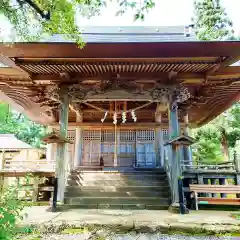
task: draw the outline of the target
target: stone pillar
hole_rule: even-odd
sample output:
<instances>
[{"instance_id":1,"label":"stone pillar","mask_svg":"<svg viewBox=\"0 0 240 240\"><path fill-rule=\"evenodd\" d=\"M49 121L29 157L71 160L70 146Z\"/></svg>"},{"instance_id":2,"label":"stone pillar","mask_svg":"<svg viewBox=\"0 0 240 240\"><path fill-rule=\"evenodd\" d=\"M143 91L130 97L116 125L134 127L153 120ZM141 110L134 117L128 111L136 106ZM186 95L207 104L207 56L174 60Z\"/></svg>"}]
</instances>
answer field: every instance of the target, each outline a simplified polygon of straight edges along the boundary
<instances>
[{"instance_id":1,"label":"stone pillar","mask_svg":"<svg viewBox=\"0 0 240 240\"><path fill-rule=\"evenodd\" d=\"M162 120L162 112L156 112L155 119L156 124L157 122L156 133L156 148L157 152L156 157L157 161L156 162L156 167L163 167L164 165L164 143L162 127L161 128Z\"/></svg>"},{"instance_id":2,"label":"stone pillar","mask_svg":"<svg viewBox=\"0 0 240 240\"><path fill-rule=\"evenodd\" d=\"M172 207L179 207L179 199L178 180L180 176L181 178L181 172L179 158L179 150L177 146L173 145L172 144L171 151L172 155L171 168L171 182L172 190L171 188L172 194ZM179 134L179 130L178 111L176 106L174 106L170 105L169 112L169 131L170 129L169 139L171 139L177 137Z\"/></svg>"},{"instance_id":3,"label":"stone pillar","mask_svg":"<svg viewBox=\"0 0 240 240\"><path fill-rule=\"evenodd\" d=\"M65 183L65 176L67 160L67 143L61 143L63 144L58 144L57 149L57 155L56 172L56 176L58 183L58 191L57 198L62 204L64 199ZM69 99L68 90L66 87L62 86L60 89L59 95L61 104L60 107L59 119L60 129L60 136L66 138L67 138L68 121L69 103Z\"/></svg>"},{"instance_id":4,"label":"stone pillar","mask_svg":"<svg viewBox=\"0 0 240 240\"><path fill-rule=\"evenodd\" d=\"M82 155L82 128L79 126L76 127L75 142L75 146L74 163L74 167L80 166L81 165ZM81 111L80 110L77 114L76 119L76 123L81 123L83 120L83 115Z\"/></svg>"}]
</instances>

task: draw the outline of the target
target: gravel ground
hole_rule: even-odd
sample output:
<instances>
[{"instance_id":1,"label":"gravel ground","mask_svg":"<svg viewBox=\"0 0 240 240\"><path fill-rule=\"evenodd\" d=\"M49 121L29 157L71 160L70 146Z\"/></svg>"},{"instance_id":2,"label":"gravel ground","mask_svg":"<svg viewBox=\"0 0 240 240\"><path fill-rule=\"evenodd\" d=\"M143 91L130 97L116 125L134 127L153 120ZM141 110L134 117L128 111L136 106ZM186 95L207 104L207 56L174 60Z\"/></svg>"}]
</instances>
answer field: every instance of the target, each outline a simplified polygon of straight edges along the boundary
<instances>
[{"instance_id":1,"label":"gravel ground","mask_svg":"<svg viewBox=\"0 0 240 240\"><path fill-rule=\"evenodd\" d=\"M100 237L94 236L89 236L82 234L78 234L70 235L64 234L60 235L54 234L56 235L42 235L41 238L34 237L26 238L26 240L55 240L91 240L102 240L106 239L113 240L239 240L240 238L240 237L232 237L224 236L220 237L212 236L192 236L174 235L168 236L170 235L163 235L151 234L153 235L148 234L130 235L119 235L104 237L98 236Z\"/></svg>"}]
</instances>

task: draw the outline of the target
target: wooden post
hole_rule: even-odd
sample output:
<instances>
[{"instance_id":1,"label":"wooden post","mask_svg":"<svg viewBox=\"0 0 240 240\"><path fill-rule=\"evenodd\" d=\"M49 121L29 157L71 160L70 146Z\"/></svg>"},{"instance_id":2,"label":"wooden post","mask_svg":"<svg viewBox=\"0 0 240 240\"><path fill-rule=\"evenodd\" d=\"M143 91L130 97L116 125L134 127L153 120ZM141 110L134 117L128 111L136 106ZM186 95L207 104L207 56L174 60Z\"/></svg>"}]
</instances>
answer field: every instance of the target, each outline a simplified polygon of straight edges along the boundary
<instances>
[{"instance_id":1,"label":"wooden post","mask_svg":"<svg viewBox=\"0 0 240 240\"><path fill-rule=\"evenodd\" d=\"M163 167L164 163L164 144L163 133L161 125L162 121L162 113L160 112L156 112L155 117L155 122L159 125L156 128L156 159L157 157L156 167Z\"/></svg>"},{"instance_id":2,"label":"wooden post","mask_svg":"<svg viewBox=\"0 0 240 240\"><path fill-rule=\"evenodd\" d=\"M187 163L188 165L192 164L192 154L191 147L189 146L183 146L183 152L184 160L188 162ZM189 122L188 115L187 111L185 111L184 118L184 134L185 136L189 136Z\"/></svg>"},{"instance_id":3,"label":"wooden post","mask_svg":"<svg viewBox=\"0 0 240 240\"><path fill-rule=\"evenodd\" d=\"M47 145L46 158L47 164L51 161L53 161L53 143L48 143ZM48 133L51 133L52 131L52 129L49 125L47 129Z\"/></svg>"},{"instance_id":4,"label":"wooden post","mask_svg":"<svg viewBox=\"0 0 240 240\"><path fill-rule=\"evenodd\" d=\"M178 208L179 208L179 197L178 180L181 176L181 172L179 158L179 150L177 146L176 145L172 145L171 150L172 161L171 162L171 182L172 190L171 188L172 194L172 203L171 207ZM178 114L177 107L170 104L169 109L169 131L170 129L169 139L171 139L178 136L179 134L179 127Z\"/></svg>"},{"instance_id":5,"label":"wooden post","mask_svg":"<svg viewBox=\"0 0 240 240\"><path fill-rule=\"evenodd\" d=\"M82 128L78 126L76 128L75 140L75 144L74 161L74 167L80 166L81 165L82 155ZM83 122L83 115L81 111L79 111L76 116L76 122L79 123Z\"/></svg>"},{"instance_id":6,"label":"wooden post","mask_svg":"<svg viewBox=\"0 0 240 240\"><path fill-rule=\"evenodd\" d=\"M61 143L63 144L58 144L57 149L57 155L56 172L56 176L58 183L58 191L57 198L62 204L64 199L65 183L65 177L67 153L67 143ZM60 101L61 102L60 109L59 119L60 129L60 136L65 138L67 137L68 121L69 101L68 90L65 86L61 86L59 93Z\"/></svg>"}]
</instances>

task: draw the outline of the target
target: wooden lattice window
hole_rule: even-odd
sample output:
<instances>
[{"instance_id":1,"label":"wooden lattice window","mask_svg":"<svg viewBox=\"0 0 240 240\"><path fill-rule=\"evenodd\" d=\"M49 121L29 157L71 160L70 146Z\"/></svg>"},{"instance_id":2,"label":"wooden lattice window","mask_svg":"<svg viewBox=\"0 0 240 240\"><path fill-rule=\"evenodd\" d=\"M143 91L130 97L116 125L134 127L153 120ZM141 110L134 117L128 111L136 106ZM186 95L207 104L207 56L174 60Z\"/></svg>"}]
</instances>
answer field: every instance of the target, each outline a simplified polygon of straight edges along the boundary
<instances>
[{"instance_id":1,"label":"wooden lattice window","mask_svg":"<svg viewBox=\"0 0 240 240\"><path fill-rule=\"evenodd\" d=\"M142 141L154 141L155 139L155 130L153 129L147 129L145 130L138 130L137 133L137 140Z\"/></svg>"},{"instance_id":2,"label":"wooden lattice window","mask_svg":"<svg viewBox=\"0 0 240 240\"><path fill-rule=\"evenodd\" d=\"M114 142L115 140L115 135L114 130L103 130L101 136L101 140L105 142Z\"/></svg>"},{"instance_id":3,"label":"wooden lattice window","mask_svg":"<svg viewBox=\"0 0 240 240\"><path fill-rule=\"evenodd\" d=\"M131 142L135 142L136 138L136 131L134 130L121 130L120 133L120 141L123 142L127 142L125 141Z\"/></svg>"},{"instance_id":4,"label":"wooden lattice window","mask_svg":"<svg viewBox=\"0 0 240 240\"><path fill-rule=\"evenodd\" d=\"M67 133L67 139L72 142L76 141L75 140L75 130L68 130ZM61 134L60 133L59 129L58 131L56 131L57 134Z\"/></svg>"},{"instance_id":5,"label":"wooden lattice window","mask_svg":"<svg viewBox=\"0 0 240 240\"><path fill-rule=\"evenodd\" d=\"M100 130L84 130L83 133L83 140L100 140L101 136L101 134Z\"/></svg>"},{"instance_id":6,"label":"wooden lattice window","mask_svg":"<svg viewBox=\"0 0 240 240\"><path fill-rule=\"evenodd\" d=\"M67 139L71 141L72 142L76 141L75 140L75 136L76 132L74 130L70 130L70 132L68 129L67 135Z\"/></svg>"},{"instance_id":7,"label":"wooden lattice window","mask_svg":"<svg viewBox=\"0 0 240 240\"><path fill-rule=\"evenodd\" d=\"M162 129L163 134L164 136L168 136L169 134L169 130L167 129Z\"/></svg>"}]
</instances>

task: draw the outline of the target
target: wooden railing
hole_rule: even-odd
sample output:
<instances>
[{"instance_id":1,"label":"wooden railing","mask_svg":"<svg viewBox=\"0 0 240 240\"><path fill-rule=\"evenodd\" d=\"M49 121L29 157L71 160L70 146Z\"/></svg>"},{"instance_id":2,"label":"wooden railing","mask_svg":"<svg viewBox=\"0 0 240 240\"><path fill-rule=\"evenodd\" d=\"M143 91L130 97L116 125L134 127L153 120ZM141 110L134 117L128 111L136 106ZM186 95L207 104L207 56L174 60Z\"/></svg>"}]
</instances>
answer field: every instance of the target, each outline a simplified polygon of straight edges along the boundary
<instances>
[{"instance_id":1,"label":"wooden railing","mask_svg":"<svg viewBox=\"0 0 240 240\"><path fill-rule=\"evenodd\" d=\"M233 161L224 162L216 164L200 164L190 163L189 160L182 160L181 163L181 167L183 171L190 170L196 170L213 171L221 171L228 170L235 171L236 169L235 162Z\"/></svg>"},{"instance_id":2,"label":"wooden railing","mask_svg":"<svg viewBox=\"0 0 240 240\"><path fill-rule=\"evenodd\" d=\"M9 159L4 161L2 166L3 166L1 170L6 171L24 171L22 170L29 171L55 171L55 161L48 161L44 159L32 160L15 160L11 159L10 161Z\"/></svg>"}]
</instances>

